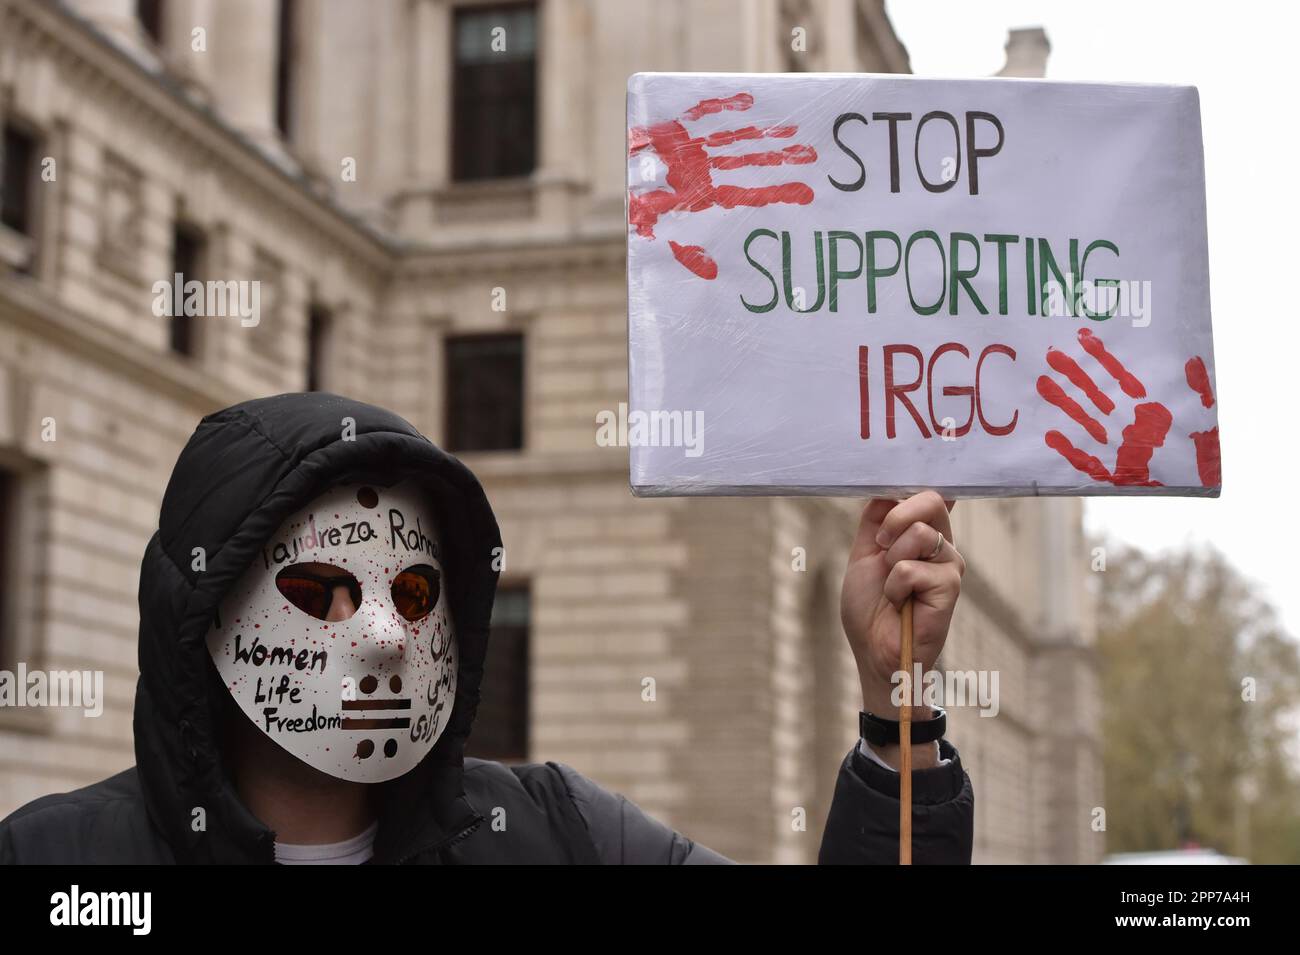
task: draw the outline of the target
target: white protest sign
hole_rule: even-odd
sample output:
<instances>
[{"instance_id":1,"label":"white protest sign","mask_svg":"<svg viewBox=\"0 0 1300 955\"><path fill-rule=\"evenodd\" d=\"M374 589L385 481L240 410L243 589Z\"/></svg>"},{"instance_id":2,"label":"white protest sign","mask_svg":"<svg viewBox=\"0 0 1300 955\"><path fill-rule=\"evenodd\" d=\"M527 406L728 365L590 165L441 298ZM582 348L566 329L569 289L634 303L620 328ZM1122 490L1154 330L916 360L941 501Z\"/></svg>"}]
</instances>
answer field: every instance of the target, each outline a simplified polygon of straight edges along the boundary
<instances>
[{"instance_id":1,"label":"white protest sign","mask_svg":"<svg viewBox=\"0 0 1300 955\"><path fill-rule=\"evenodd\" d=\"M1001 79L958 81L858 75L636 74L628 90L628 257L630 385L628 406L599 424L630 449L632 487L637 494L902 493L929 487L954 496L1029 494L1218 494L1220 478L1214 362L1210 320L1203 157L1197 92L1191 87L1081 84Z\"/></svg>"}]
</instances>

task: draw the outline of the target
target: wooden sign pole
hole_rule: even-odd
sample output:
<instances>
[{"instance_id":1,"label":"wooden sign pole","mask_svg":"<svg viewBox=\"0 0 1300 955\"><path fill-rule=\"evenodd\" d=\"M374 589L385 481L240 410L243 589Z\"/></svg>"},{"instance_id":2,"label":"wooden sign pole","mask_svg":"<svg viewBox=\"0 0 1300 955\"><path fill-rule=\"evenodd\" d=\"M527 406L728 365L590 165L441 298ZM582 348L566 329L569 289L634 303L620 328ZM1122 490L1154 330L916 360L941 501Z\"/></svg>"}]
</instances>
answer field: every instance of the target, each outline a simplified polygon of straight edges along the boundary
<instances>
[{"instance_id":1,"label":"wooden sign pole","mask_svg":"<svg viewBox=\"0 0 1300 955\"><path fill-rule=\"evenodd\" d=\"M903 605L901 613L900 667L905 676L903 685L906 690L899 714L900 776L900 827L899 860L901 865L912 865L912 808L911 687L913 659L913 600L909 596Z\"/></svg>"}]
</instances>

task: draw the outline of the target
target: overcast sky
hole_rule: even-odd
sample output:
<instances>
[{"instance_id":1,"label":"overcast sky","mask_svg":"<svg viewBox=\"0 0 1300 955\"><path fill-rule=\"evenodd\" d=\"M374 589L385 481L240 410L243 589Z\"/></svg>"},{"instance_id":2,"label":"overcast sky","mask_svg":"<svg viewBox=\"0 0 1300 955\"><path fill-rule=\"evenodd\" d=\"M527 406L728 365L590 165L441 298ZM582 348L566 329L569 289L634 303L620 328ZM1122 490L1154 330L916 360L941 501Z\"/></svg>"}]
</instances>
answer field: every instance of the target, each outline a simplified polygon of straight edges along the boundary
<instances>
[{"instance_id":1,"label":"overcast sky","mask_svg":"<svg viewBox=\"0 0 1300 955\"><path fill-rule=\"evenodd\" d=\"M1300 425L1300 310L1286 283L1300 276L1300 208L1295 192L1300 160L1300 57L1295 46L1300 18L1293 3L1245 0L1233 3L1091 0L1085 3L1047 3L1030 0L886 0L889 15L918 76L986 77L1002 67L1007 29L1042 25L1052 46L1046 77L1058 80L1188 83L1199 87L1206 156L1210 266L1224 489L1218 500L1148 499L1088 500L1088 525L1153 551L1199 541L1214 543L1248 576L1262 584L1292 635L1300 635L1300 580L1296 580L1300 496L1291 490L1285 468L1300 469L1295 433Z\"/></svg>"}]
</instances>

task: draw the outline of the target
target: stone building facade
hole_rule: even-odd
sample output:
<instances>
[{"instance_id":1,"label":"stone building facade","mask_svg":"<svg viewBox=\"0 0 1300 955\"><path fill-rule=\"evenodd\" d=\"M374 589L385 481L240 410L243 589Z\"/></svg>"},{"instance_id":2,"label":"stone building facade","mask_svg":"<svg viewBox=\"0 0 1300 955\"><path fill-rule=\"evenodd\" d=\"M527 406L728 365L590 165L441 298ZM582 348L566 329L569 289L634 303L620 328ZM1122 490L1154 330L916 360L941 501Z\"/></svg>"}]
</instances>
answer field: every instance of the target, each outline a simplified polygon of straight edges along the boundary
<instances>
[{"instance_id":1,"label":"stone building facade","mask_svg":"<svg viewBox=\"0 0 1300 955\"><path fill-rule=\"evenodd\" d=\"M202 414L249 397L318 386L390 407L460 454L483 480L507 541L494 723L483 731L490 754L567 762L713 848L744 861L813 862L837 764L856 737L857 686L838 618L838 585L859 506L831 499L632 499L625 450L596 446L595 415L626 400L624 85L634 70L907 71L909 61L878 0L678 0L552 0L505 4L463 0L0 0L0 116L5 128L0 233L0 667L103 670L107 703L97 719L73 709L0 709L0 815L37 796L86 784L131 764L138 568L174 458ZM1000 672L1001 710L994 720L956 710L950 729L977 788L977 862L1088 862L1101 858L1104 836L1089 827L1101 793L1095 686L1079 501L963 502L954 516L971 571L944 664ZM181 320L157 315L155 283L179 273L209 281L258 281L261 320L248 328L236 316ZM806 52L790 49L794 29L805 30Z\"/></svg>"}]
</instances>

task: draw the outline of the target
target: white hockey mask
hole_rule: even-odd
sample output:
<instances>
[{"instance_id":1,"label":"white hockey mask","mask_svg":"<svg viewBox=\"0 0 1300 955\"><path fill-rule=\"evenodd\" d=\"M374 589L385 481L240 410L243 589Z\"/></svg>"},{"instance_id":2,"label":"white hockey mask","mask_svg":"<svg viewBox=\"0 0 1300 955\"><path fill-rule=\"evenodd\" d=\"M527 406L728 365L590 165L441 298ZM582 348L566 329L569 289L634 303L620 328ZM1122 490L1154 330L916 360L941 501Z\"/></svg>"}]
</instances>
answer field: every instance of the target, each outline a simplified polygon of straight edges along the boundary
<instances>
[{"instance_id":1,"label":"white hockey mask","mask_svg":"<svg viewBox=\"0 0 1300 955\"><path fill-rule=\"evenodd\" d=\"M233 699L259 730L306 764L337 778L365 783L379 783L409 772L428 753L448 724L456 691L457 649L448 603L442 553L428 496L406 482L395 487L353 486L333 488L290 517L264 545L251 566L221 602L219 614L207 636L207 647Z\"/></svg>"}]
</instances>

